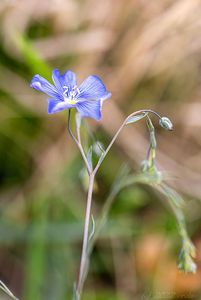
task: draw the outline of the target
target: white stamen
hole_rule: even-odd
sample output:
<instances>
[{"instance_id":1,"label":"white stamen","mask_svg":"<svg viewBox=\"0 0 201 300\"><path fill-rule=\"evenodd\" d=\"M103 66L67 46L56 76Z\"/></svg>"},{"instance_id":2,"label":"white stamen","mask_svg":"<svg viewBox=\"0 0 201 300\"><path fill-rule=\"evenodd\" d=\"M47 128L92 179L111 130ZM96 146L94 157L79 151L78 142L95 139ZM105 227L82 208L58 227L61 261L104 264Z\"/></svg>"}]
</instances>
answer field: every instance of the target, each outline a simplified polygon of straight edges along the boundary
<instances>
[{"instance_id":1,"label":"white stamen","mask_svg":"<svg viewBox=\"0 0 201 300\"><path fill-rule=\"evenodd\" d=\"M69 88L68 86L63 86L64 90L63 94L65 97L68 92Z\"/></svg>"},{"instance_id":2,"label":"white stamen","mask_svg":"<svg viewBox=\"0 0 201 300\"><path fill-rule=\"evenodd\" d=\"M66 101L68 103L73 105L76 104L77 101L76 96L76 95L80 93L80 92L76 85L74 87L70 89L68 86L63 86L64 92L63 90L64 101Z\"/></svg>"}]
</instances>

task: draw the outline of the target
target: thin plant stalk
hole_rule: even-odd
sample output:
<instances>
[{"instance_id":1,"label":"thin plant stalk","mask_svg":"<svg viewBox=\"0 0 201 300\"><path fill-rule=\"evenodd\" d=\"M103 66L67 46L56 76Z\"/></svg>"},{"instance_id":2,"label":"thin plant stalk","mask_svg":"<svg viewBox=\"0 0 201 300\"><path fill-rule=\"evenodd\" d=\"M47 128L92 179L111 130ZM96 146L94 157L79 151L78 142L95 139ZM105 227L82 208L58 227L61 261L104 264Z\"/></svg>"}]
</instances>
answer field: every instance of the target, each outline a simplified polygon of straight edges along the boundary
<instances>
[{"instance_id":1,"label":"thin plant stalk","mask_svg":"<svg viewBox=\"0 0 201 300\"><path fill-rule=\"evenodd\" d=\"M91 172L92 171L88 162L84 151L81 143L80 134L78 134L78 139L75 137L70 127L70 121L71 111L69 108L68 113L68 125L67 127L70 134L80 151L81 154L86 166L88 173L89 175ZM77 131L78 133L78 130Z\"/></svg>"},{"instance_id":2,"label":"thin plant stalk","mask_svg":"<svg viewBox=\"0 0 201 300\"><path fill-rule=\"evenodd\" d=\"M77 286L77 293L80 298L84 282L85 267L86 267L88 259L88 248L89 232L89 228L91 213L92 196L93 192L94 180L94 175L92 172L89 176L89 186L87 198L87 202L85 218L84 230L83 241L81 258L79 276Z\"/></svg>"},{"instance_id":3,"label":"thin plant stalk","mask_svg":"<svg viewBox=\"0 0 201 300\"><path fill-rule=\"evenodd\" d=\"M160 120L161 116L157 113L148 109L143 110L139 110L129 115L124 121L117 131L107 148L102 154L97 163L94 169L93 168L88 161L83 148L81 141L80 133L80 129L77 125L77 139L71 130L70 125L70 110L69 108L68 119L68 129L71 136L78 147L84 160L88 172L89 178L89 184L87 198L84 229L82 249L81 256L80 264L79 275L76 288L76 296L79 300L81 295L85 278L86 271L88 259L88 256L89 228L91 213L92 200L94 181L95 176L101 164L124 127L127 123L130 118L136 115L142 114L151 113L155 114Z\"/></svg>"},{"instance_id":4,"label":"thin plant stalk","mask_svg":"<svg viewBox=\"0 0 201 300\"><path fill-rule=\"evenodd\" d=\"M20 300L18 298L13 295L13 294L4 283L0 280L0 289L11 298L14 300Z\"/></svg>"},{"instance_id":5,"label":"thin plant stalk","mask_svg":"<svg viewBox=\"0 0 201 300\"><path fill-rule=\"evenodd\" d=\"M91 212L92 197L94 182L94 175L92 171L92 169L86 157L81 141L80 132L80 127L79 129L77 125L77 139L74 135L70 127L70 110L69 108L68 119L68 130L71 136L78 147L84 160L88 172L89 178L89 184L87 198L84 229L83 237L83 241L82 248L80 266L79 275L76 288L76 293L79 300L82 291L83 285L83 281L85 270L85 266L88 259L88 254L87 252L88 244L89 228Z\"/></svg>"},{"instance_id":6,"label":"thin plant stalk","mask_svg":"<svg viewBox=\"0 0 201 300\"><path fill-rule=\"evenodd\" d=\"M152 110L148 109L143 109L145 110L139 110L135 112L134 112L127 117L119 128L114 136L111 141L107 148L103 154L100 158L94 170L94 175L97 172L101 164L111 148L114 143L122 130L127 123L130 118L136 115L144 113L144 114L148 113L152 113L156 115L160 120L161 118L161 116L159 114Z\"/></svg>"}]
</instances>

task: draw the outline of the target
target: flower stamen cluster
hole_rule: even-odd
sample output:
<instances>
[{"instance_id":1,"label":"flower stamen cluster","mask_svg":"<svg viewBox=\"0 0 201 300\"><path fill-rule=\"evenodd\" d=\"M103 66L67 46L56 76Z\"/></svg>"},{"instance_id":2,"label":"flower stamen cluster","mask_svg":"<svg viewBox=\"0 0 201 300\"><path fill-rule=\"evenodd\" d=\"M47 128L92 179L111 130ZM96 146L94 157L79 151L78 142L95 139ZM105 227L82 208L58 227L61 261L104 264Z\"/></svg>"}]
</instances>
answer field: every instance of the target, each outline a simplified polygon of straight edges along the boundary
<instances>
[{"instance_id":1,"label":"flower stamen cluster","mask_svg":"<svg viewBox=\"0 0 201 300\"><path fill-rule=\"evenodd\" d=\"M71 105L75 105L77 101L77 97L80 93L79 89L78 88L76 84L71 90L70 90L68 86L63 86L64 92L63 91L64 101L67 103Z\"/></svg>"}]
</instances>

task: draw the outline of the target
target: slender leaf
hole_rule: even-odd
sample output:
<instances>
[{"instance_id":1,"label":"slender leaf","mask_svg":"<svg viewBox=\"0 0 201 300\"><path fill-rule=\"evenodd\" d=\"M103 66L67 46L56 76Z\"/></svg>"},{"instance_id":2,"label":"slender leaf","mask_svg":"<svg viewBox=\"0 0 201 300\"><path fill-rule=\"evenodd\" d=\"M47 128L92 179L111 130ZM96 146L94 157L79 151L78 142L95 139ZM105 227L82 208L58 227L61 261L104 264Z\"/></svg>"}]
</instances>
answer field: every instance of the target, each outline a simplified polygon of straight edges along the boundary
<instances>
[{"instance_id":1,"label":"slender leaf","mask_svg":"<svg viewBox=\"0 0 201 300\"><path fill-rule=\"evenodd\" d=\"M134 123L142 119L147 116L148 113L142 113L134 116L132 116L129 118L128 119L126 123L126 125L129 124Z\"/></svg>"},{"instance_id":2,"label":"slender leaf","mask_svg":"<svg viewBox=\"0 0 201 300\"><path fill-rule=\"evenodd\" d=\"M87 160L91 168L93 167L92 156L93 151L93 147L91 145L90 147L87 154Z\"/></svg>"}]
</instances>

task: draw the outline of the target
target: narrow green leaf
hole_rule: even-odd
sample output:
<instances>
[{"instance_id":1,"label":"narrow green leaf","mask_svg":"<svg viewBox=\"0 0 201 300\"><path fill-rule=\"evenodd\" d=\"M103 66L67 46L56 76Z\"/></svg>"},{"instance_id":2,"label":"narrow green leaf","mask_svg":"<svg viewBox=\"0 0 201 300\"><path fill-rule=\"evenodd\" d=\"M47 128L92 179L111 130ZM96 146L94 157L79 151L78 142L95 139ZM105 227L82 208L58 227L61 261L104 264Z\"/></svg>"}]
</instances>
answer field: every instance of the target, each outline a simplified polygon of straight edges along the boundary
<instances>
[{"instance_id":1,"label":"narrow green leaf","mask_svg":"<svg viewBox=\"0 0 201 300\"><path fill-rule=\"evenodd\" d=\"M0 279L0 289L12 299L17 300L18 300L8 288Z\"/></svg>"},{"instance_id":2,"label":"narrow green leaf","mask_svg":"<svg viewBox=\"0 0 201 300\"><path fill-rule=\"evenodd\" d=\"M93 147L91 145L90 147L87 154L87 160L91 168L93 167L92 156L93 151Z\"/></svg>"},{"instance_id":3,"label":"narrow green leaf","mask_svg":"<svg viewBox=\"0 0 201 300\"><path fill-rule=\"evenodd\" d=\"M129 118L128 119L126 123L126 125L129 124L134 123L142 119L147 116L148 113L142 113L134 116L132 116Z\"/></svg>"},{"instance_id":4,"label":"narrow green leaf","mask_svg":"<svg viewBox=\"0 0 201 300\"><path fill-rule=\"evenodd\" d=\"M95 221L93 215L91 215L92 225L92 229L88 239L90 241L94 235L95 231L95 227L96 227Z\"/></svg>"},{"instance_id":5,"label":"narrow green leaf","mask_svg":"<svg viewBox=\"0 0 201 300\"><path fill-rule=\"evenodd\" d=\"M45 61L41 58L39 53L37 51L33 46L29 40L29 39L19 33L16 33L15 39L16 37L16 43L20 51L23 56L26 63L32 72L37 74L38 73L48 79L51 79L51 69Z\"/></svg>"},{"instance_id":6,"label":"narrow green leaf","mask_svg":"<svg viewBox=\"0 0 201 300\"><path fill-rule=\"evenodd\" d=\"M76 283L74 283L73 292L73 299L71 300L79 300L80 298L78 294L77 293L76 287Z\"/></svg>"},{"instance_id":7,"label":"narrow green leaf","mask_svg":"<svg viewBox=\"0 0 201 300\"><path fill-rule=\"evenodd\" d=\"M44 285L46 266L47 244L46 246L45 238L47 234L48 209L48 202L41 197L40 201L33 201L33 206L32 210L33 216L33 222L36 222L39 226L34 228L30 234L31 235L29 243L27 249L27 256L25 280L25 292L24 299L29 300L42 300L43 296L41 287ZM39 239L34 238L39 235Z\"/></svg>"},{"instance_id":8,"label":"narrow green leaf","mask_svg":"<svg viewBox=\"0 0 201 300\"><path fill-rule=\"evenodd\" d=\"M105 151L104 147L102 143L98 141L96 141L93 145L93 149L95 154L100 157Z\"/></svg>"}]
</instances>

